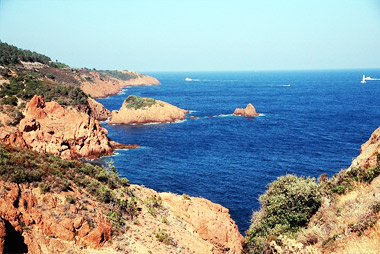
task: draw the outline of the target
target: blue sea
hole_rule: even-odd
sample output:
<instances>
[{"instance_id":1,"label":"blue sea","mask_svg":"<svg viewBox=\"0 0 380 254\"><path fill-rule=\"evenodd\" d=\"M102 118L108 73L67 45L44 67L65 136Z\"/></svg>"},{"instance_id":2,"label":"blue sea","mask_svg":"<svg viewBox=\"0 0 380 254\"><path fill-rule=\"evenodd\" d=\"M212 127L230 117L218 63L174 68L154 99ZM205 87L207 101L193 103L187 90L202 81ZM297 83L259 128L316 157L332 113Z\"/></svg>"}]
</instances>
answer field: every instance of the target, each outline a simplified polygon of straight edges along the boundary
<instances>
[{"instance_id":1,"label":"blue sea","mask_svg":"<svg viewBox=\"0 0 380 254\"><path fill-rule=\"evenodd\" d=\"M112 160L122 176L127 177L132 183L141 184L161 192L185 193L191 196L200 196L227 207L242 233L249 228L252 212L260 207L258 197L264 193L268 183L287 173L315 177L325 173L331 176L350 165L353 158L359 154L361 144L365 142L376 128L380 126L380 81L368 81L366 85L360 83L363 74L376 78L380 76L380 70L367 70L260 72L169 72L147 73L159 79L162 84L158 86L129 87L118 95L98 100L111 110L119 109L125 98L131 94L162 100L191 111L191 115L199 117L198 119L188 119L177 123L142 125L102 125L108 129L110 138L121 143L139 144L143 147L133 150L117 150L115 155L101 159ZM261 115L254 118L237 117L231 115L236 107L244 107L251 102ZM184 81L187 76L194 81Z\"/></svg>"}]
</instances>

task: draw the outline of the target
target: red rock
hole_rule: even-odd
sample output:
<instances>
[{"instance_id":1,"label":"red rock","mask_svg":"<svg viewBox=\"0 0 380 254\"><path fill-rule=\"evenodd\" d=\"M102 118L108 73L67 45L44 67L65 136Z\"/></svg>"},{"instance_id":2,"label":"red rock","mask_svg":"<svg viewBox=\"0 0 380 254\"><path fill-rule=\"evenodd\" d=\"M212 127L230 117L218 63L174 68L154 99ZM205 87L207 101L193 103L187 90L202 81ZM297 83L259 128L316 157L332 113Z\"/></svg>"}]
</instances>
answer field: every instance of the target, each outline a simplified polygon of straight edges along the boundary
<instances>
[{"instance_id":1,"label":"red rock","mask_svg":"<svg viewBox=\"0 0 380 254\"><path fill-rule=\"evenodd\" d=\"M362 144L360 154L358 157L353 160L351 167L357 167L366 168L373 167L377 165L377 157L380 152L380 128L377 128L372 134L370 138L366 143Z\"/></svg>"},{"instance_id":2,"label":"red rock","mask_svg":"<svg viewBox=\"0 0 380 254\"><path fill-rule=\"evenodd\" d=\"M90 115L94 117L96 119L100 121L102 121L106 120L111 116L111 112L102 105L102 104L91 98L88 98L88 104L90 108Z\"/></svg>"},{"instance_id":3,"label":"red rock","mask_svg":"<svg viewBox=\"0 0 380 254\"><path fill-rule=\"evenodd\" d=\"M126 71L119 71L125 73L129 73L137 77L135 78L124 81L124 80L113 78L115 77L110 76L106 79L102 79L99 73L91 71L90 72L91 77L94 82L82 82L81 87L82 90L89 95L94 98L102 98L106 97L110 95L118 94L125 87L131 86L152 85L158 85L161 83L155 78L147 75L143 75L138 73Z\"/></svg>"},{"instance_id":4,"label":"red rock","mask_svg":"<svg viewBox=\"0 0 380 254\"><path fill-rule=\"evenodd\" d=\"M195 232L199 234L202 239L211 243L215 246L215 253L224 253L224 249L229 249L228 253L240 254L242 250L242 242L244 241L243 237L240 233L236 224L231 218L229 214L229 210L218 204L212 202L203 198L191 197L190 200L183 199L183 197L169 193L159 193L163 201L164 205L168 207L174 214L188 223L194 228Z\"/></svg>"},{"instance_id":5,"label":"red rock","mask_svg":"<svg viewBox=\"0 0 380 254\"><path fill-rule=\"evenodd\" d=\"M0 253L3 253L4 246L6 233L6 230L4 221L0 218Z\"/></svg>"},{"instance_id":6,"label":"red rock","mask_svg":"<svg viewBox=\"0 0 380 254\"><path fill-rule=\"evenodd\" d=\"M107 136L107 130L102 127L97 120L84 113L64 108L56 102L45 102L41 96L34 96L32 100L27 104L25 118L21 120L17 131L13 132L3 128L0 134L0 142L7 144L16 145L20 147L27 147L40 152L48 152L59 156L66 159L71 159L79 157L85 157L94 158L112 153L113 149Z\"/></svg>"},{"instance_id":7,"label":"red rock","mask_svg":"<svg viewBox=\"0 0 380 254\"><path fill-rule=\"evenodd\" d=\"M248 117L258 116L259 115L256 111L254 107L250 102L246 107L245 109L241 108L236 108L233 114L234 115L238 115Z\"/></svg>"},{"instance_id":8,"label":"red rock","mask_svg":"<svg viewBox=\"0 0 380 254\"><path fill-rule=\"evenodd\" d=\"M112 111L112 116L108 123L111 124L135 124L158 123L163 123L174 122L178 120L183 120L186 118L186 114L190 112L189 111L182 109L168 103L158 100L156 100L154 104L149 106L137 109L128 108L126 100L118 111Z\"/></svg>"}]
</instances>

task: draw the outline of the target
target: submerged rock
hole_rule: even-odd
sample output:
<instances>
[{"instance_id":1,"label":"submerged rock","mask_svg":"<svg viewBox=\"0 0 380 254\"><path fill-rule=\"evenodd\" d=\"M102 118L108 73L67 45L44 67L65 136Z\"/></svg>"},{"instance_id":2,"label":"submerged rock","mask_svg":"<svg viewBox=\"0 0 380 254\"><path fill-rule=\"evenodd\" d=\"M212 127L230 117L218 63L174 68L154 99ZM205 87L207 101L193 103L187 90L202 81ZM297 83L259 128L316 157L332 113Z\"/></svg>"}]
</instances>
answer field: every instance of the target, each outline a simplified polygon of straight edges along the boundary
<instances>
[{"instance_id":1,"label":"submerged rock","mask_svg":"<svg viewBox=\"0 0 380 254\"><path fill-rule=\"evenodd\" d=\"M112 115L109 124L134 124L157 123L161 123L174 122L180 120L185 120L186 115L189 111L182 109L170 104L163 101L157 100L150 98L146 98L130 95L124 102L119 111L112 111Z\"/></svg>"},{"instance_id":2,"label":"submerged rock","mask_svg":"<svg viewBox=\"0 0 380 254\"><path fill-rule=\"evenodd\" d=\"M238 115L248 117L258 116L259 115L256 111L254 107L250 102L246 107L245 109L243 108L236 108L233 114L234 115Z\"/></svg>"}]
</instances>

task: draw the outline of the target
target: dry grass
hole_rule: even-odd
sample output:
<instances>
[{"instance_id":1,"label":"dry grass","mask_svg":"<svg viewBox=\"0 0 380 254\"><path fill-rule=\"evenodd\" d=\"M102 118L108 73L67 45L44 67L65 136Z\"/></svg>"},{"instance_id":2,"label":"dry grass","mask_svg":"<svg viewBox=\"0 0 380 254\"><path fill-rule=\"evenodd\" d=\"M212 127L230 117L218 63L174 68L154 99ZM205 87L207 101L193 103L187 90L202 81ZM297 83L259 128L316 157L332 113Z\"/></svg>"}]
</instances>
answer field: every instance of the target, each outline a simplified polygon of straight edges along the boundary
<instances>
[{"instance_id":1,"label":"dry grass","mask_svg":"<svg viewBox=\"0 0 380 254\"><path fill-rule=\"evenodd\" d=\"M322 206L316 214L312 217L308 226L305 230L301 230L296 237L298 241L305 245L309 245L314 247L325 253L380 253L380 222L379 224L380 215L374 211L373 206L376 202L380 202L380 176L373 180L371 184L363 183L358 183L352 191L348 193L340 195L336 194L329 198L324 200Z\"/></svg>"},{"instance_id":2,"label":"dry grass","mask_svg":"<svg viewBox=\"0 0 380 254\"><path fill-rule=\"evenodd\" d=\"M337 241L336 248L334 253L351 254L376 254L380 253L380 222L378 221L373 228L368 229L360 236L354 235L348 238L343 241Z\"/></svg>"}]
</instances>

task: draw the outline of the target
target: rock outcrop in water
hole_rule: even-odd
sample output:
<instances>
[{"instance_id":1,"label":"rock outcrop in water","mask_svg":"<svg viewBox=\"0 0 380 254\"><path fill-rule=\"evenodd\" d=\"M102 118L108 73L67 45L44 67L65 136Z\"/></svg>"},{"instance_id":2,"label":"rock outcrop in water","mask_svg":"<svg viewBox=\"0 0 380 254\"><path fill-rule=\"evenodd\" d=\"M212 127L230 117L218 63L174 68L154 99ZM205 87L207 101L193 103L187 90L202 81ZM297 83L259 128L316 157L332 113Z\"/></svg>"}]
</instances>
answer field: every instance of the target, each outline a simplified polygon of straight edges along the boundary
<instances>
[{"instance_id":1,"label":"rock outcrop in water","mask_svg":"<svg viewBox=\"0 0 380 254\"><path fill-rule=\"evenodd\" d=\"M258 116L259 115L256 111L254 107L250 102L246 107L245 109L243 108L236 108L233 114L233 115L237 115L241 116L250 117Z\"/></svg>"},{"instance_id":2,"label":"rock outcrop in water","mask_svg":"<svg viewBox=\"0 0 380 254\"><path fill-rule=\"evenodd\" d=\"M179 120L183 120L186 118L186 114L190 112L189 111L182 109L168 103L159 100L155 100L151 98L144 98L131 95L124 102L119 111L112 111L111 120L107 123L112 124L134 124L157 123L163 123L174 122Z\"/></svg>"},{"instance_id":3,"label":"rock outcrop in water","mask_svg":"<svg viewBox=\"0 0 380 254\"><path fill-rule=\"evenodd\" d=\"M27 104L25 116L20 122L17 129L7 128L3 127L0 134L0 140L2 143L14 145L21 147L26 147L39 152L48 152L59 156L68 159L83 157L93 158L112 153L113 148L107 135L107 130L102 127L97 120L84 113L64 108L54 101L45 103L43 97L39 96L34 96L31 101Z\"/></svg>"}]
</instances>

